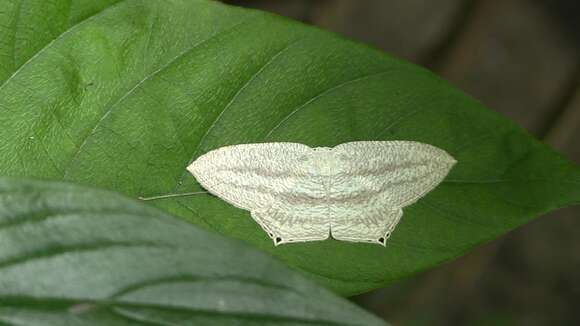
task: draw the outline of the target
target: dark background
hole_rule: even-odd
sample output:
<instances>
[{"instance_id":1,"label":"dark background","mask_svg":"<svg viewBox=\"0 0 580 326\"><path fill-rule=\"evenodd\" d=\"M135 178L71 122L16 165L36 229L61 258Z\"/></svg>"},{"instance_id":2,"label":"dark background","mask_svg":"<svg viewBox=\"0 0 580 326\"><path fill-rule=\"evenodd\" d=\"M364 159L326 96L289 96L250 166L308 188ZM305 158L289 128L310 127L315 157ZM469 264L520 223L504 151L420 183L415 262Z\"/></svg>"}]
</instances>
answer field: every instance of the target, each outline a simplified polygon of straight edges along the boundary
<instances>
[{"instance_id":1,"label":"dark background","mask_svg":"<svg viewBox=\"0 0 580 326\"><path fill-rule=\"evenodd\" d=\"M227 3L270 11L330 30L369 44L430 69L499 113L515 121L571 159L580 162L580 0L281 0L258 0L236 1L232 0ZM543 217L471 252L466 256L382 289L353 298L358 304L397 325L580 325L580 207L563 210Z\"/></svg>"}]
</instances>

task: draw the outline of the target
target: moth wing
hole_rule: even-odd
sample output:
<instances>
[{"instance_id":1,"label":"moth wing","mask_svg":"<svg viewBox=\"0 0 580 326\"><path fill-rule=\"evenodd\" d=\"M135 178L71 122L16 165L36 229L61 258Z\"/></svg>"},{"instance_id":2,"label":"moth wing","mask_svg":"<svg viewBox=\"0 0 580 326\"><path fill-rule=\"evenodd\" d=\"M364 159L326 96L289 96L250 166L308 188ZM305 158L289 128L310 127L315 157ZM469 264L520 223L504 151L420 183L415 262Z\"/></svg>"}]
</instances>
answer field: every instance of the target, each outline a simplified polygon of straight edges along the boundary
<instances>
[{"instance_id":1,"label":"moth wing","mask_svg":"<svg viewBox=\"0 0 580 326\"><path fill-rule=\"evenodd\" d=\"M305 145L294 143L263 143L261 144L245 144L222 147L204 154L187 167L201 185L210 192L237 207L251 211L266 208L275 204L288 205L294 201L299 201L303 192L307 197L310 189L314 190L318 186L309 184L309 179L300 163L313 150Z\"/></svg>"},{"instance_id":2,"label":"moth wing","mask_svg":"<svg viewBox=\"0 0 580 326\"><path fill-rule=\"evenodd\" d=\"M333 151L341 162L342 170L333 182L332 190L330 196L333 200L340 199L347 201L359 201L363 198L374 198L380 201L381 205L390 210L395 210L409 205L413 203L436 187L445 177L457 161L445 151L434 146L422 143L409 141L371 141L369 142L354 142L342 144L335 147Z\"/></svg>"},{"instance_id":3,"label":"moth wing","mask_svg":"<svg viewBox=\"0 0 580 326\"><path fill-rule=\"evenodd\" d=\"M328 211L326 205L318 205L316 206L305 206L289 207L282 209L279 207L270 207L251 211L252 217L264 230L273 241L276 246L287 243L323 240L327 239L330 234L330 222L328 216Z\"/></svg>"},{"instance_id":4,"label":"moth wing","mask_svg":"<svg viewBox=\"0 0 580 326\"><path fill-rule=\"evenodd\" d=\"M390 209L380 205L380 203L372 204L368 202L358 206L354 206L347 204L337 207L335 205L332 209L331 234L336 240L356 242L363 242L379 244L385 246L387 240L390 236L398 223L403 213L402 209Z\"/></svg>"}]
</instances>

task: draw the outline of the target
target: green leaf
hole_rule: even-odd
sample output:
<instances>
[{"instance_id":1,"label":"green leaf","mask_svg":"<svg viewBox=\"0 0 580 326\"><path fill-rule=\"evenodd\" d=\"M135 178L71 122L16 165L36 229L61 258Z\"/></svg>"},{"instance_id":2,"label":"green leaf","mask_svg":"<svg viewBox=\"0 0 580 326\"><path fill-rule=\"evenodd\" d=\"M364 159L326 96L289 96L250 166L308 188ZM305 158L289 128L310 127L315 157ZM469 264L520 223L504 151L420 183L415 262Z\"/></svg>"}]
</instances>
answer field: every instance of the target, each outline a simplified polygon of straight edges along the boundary
<instances>
[{"instance_id":1,"label":"green leaf","mask_svg":"<svg viewBox=\"0 0 580 326\"><path fill-rule=\"evenodd\" d=\"M13 325L285 325L385 325L382 321L306 279L269 256L240 242L203 231L179 219L167 215L157 209L112 193L69 184L28 180L0 179L0 324Z\"/></svg>"},{"instance_id":2,"label":"green leaf","mask_svg":"<svg viewBox=\"0 0 580 326\"><path fill-rule=\"evenodd\" d=\"M385 248L375 245L327 241L275 247L246 211L239 210L210 195L176 198L155 202L159 207L194 224L252 243L342 294L352 294L375 288L461 255L476 245L490 240L543 213L580 201L580 168L532 138L519 127L492 112L422 68L395 59L383 53L311 27L260 12L229 7L213 2L183 0L165 1L124 0L65 30L0 87L0 174L70 180L116 190L134 197L193 191L201 189L184 168L199 155L223 145L270 141L300 142L313 146L330 146L354 140L413 140L431 144L450 152L459 162L443 184L404 212L404 217Z\"/></svg>"},{"instance_id":3,"label":"green leaf","mask_svg":"<svg viewBox=\"0 0 580 326\"><path fill-rule=\"evenodd\" d=\"M25 62L29 60L45 46L72 26L85 18L93 15L119 0L53 0L49 2L42 0L0 0L0 85L4 82L22 66Z\"/></svg>"}]
</instances>

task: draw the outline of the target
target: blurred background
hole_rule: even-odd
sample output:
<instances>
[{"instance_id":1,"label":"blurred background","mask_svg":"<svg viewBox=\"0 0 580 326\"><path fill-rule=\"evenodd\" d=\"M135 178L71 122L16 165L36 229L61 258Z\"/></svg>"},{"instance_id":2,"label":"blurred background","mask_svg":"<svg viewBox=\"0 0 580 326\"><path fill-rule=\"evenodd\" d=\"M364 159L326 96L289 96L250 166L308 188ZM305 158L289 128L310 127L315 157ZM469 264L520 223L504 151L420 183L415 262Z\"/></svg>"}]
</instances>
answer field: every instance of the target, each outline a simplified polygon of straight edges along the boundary
<instances>
[{"instance_id":1,"label":"blurred background","mask_svg":"<svg viewBox=\"0 0 580 326\"><path fill-rule=\"evenodd\" d=\"M428 68L499 113L515 121L571 159L580 162L580 0L326 0L228 0L230 4L266 10L330 30L371 45ZM543 217L471 252L466 256L382 289L352 298L355 302L396 325L580 325L580 207L563 210Z\"/></svg>"}]
</instances>

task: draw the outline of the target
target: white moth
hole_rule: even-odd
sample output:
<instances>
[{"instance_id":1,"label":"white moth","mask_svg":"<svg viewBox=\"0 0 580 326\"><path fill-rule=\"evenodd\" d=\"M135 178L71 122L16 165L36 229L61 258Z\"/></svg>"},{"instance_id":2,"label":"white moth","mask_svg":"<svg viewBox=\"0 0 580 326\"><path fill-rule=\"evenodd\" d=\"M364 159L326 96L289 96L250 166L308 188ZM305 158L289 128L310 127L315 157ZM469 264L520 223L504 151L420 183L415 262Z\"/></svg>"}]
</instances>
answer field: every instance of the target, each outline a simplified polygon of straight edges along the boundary
<instances>
[{"instance_id":1,"label":"white moth","mask_svg":"<svg viewBox=\"0 0 580 326\"><path fill-rule=\"evenodd\" d=\"M222 147L202 155L187 168L205 189L236 207L250 211L253 218L278 245L286 243L322 240L332 237L337 240L374 243L384 245L403 214L402 208L413 203L437 186L445 177L456 161L442 149L426 144L408 141L362 141L341 144L333 148L321 147L313 148L297 143L272 143L246 144Z\"/></svg>"}]
</instances>

